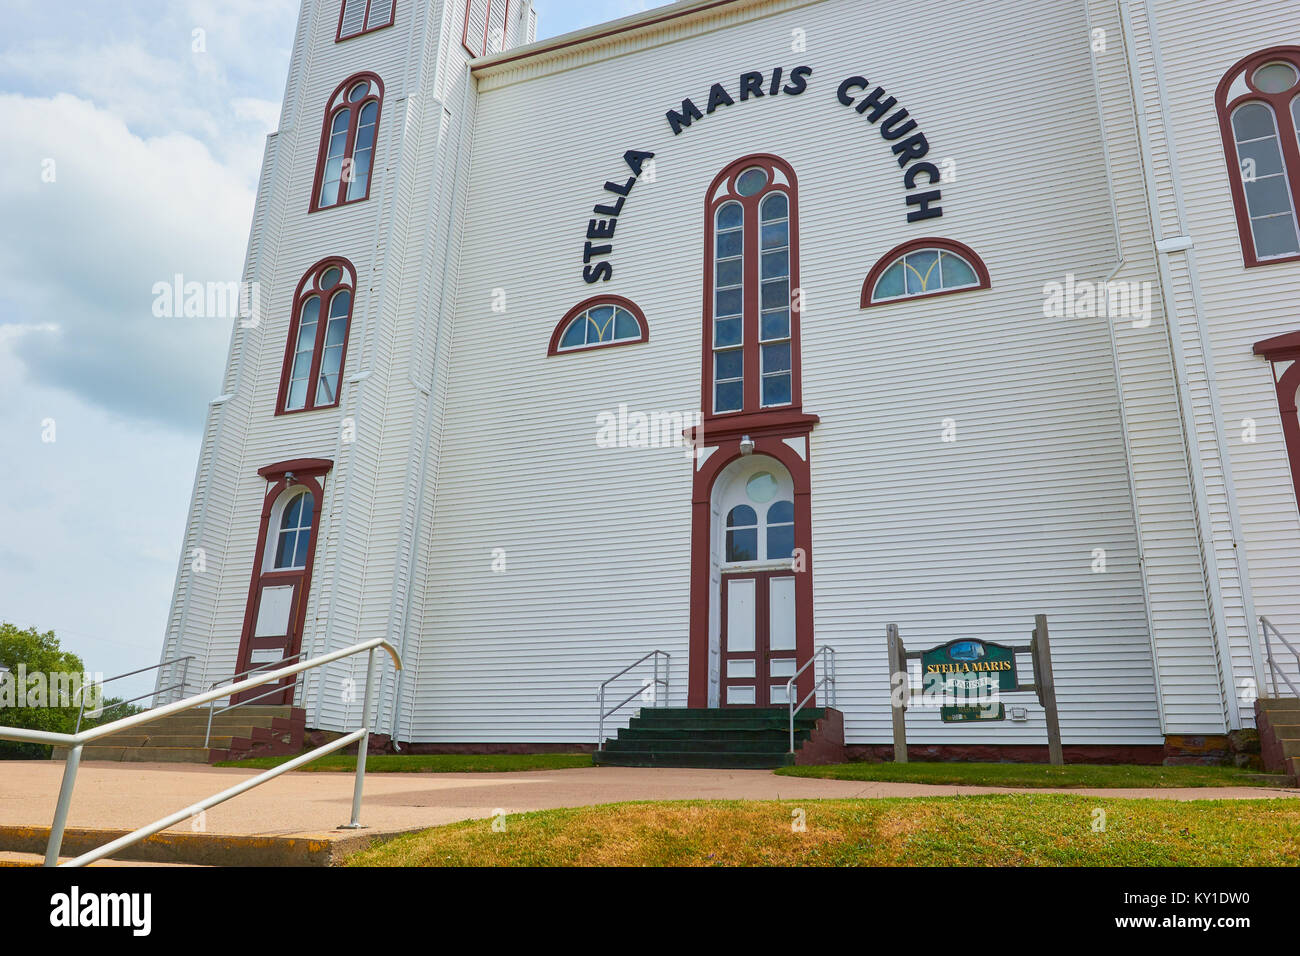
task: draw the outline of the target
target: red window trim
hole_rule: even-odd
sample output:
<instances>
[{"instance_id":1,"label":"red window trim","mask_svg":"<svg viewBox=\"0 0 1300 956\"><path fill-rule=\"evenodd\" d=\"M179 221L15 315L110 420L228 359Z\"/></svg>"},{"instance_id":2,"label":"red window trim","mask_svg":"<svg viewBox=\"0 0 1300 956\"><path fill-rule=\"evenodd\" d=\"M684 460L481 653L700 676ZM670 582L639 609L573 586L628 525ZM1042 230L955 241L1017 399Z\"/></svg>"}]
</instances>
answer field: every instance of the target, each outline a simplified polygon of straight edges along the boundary
<instances>
[{"instance_id":1,"label":"red window trim","mask_svg":"<svg viewBox=\"0 0 1300 956\"><path fill-rule=\"evenodd\" d=\"M493 20L492 11L498 0L466 0L466 6L462 39L462 45L470 55L476 58L486 56L488 52L488 41ZM468 33L473 5L478 2L486 2L487 6L485 18L484 32L481 47L477 49L469 44L470 37ZM509 22L510 0L504 0L504 11L501 23L503 33L502 44L504 50L505 40L505 33L508 29Z\"/></svg>"},{"instance_id":2,"label":"red window trim","mask_svg":"<svg viewBox=\"0 0 1300 956\"><path fill-rule=\"evenodd\" d=\"M649 342L649 331L647 319L640 307L630 300L620 296L610 295L600 295L588 299L571 308L555 327L548 346L548 356L565 355ZM569 324L583 312L602 305L612 305L628 311L636 320L642 332L639 339L629 339L561 350L559 347L561 339Z\"/></svg>"},{"instance_id":3,"label":"red window trim","mask_svg":"<svg viewBox=\"0 0 1300 956\"><path fill-rule=\"evenodd\" d=\"M286 475L292 473L298 478L318 478L328 473L333 468L333 461L328 459L309 459L304 458L283 461L259 468L257 473L268 481L278 481Z\"/></svg>"},{"instance_id":4,"label":"red window trim","mask_svg":"<svg viewBox=\"0 0 1300 956\"><path fill-rule=\"evenodd\" d=\"M1231 115L1242 104L1252 101L1265 103L1273 109L1295 211L1300 220L1300 143L1290 107L1290 101L1300 94L1297 88L1278 94L1261 93L1253 86L1252 75L1257 68L1273 60L1285 60L1300 70L1300 46L1276 46L1252 54L1238 61L1221 79L1216 89L1215 101L1244 266L1250 268L1300 261L1300 254L1259 260L1256 253L1234 135L1231 124ZM1228 90L1239 76L1243 78L1249 91L1227 101Z\"/></svg>"},{"instance_id":5,"label":"red window trim","mask_svg":"<svg viewBox=\"0 0 1300 956\"><path fill-rule=\"evenodd\" d=\"M1297 393L1300 389L1300 330L1278 336L1256 343L1253 348L1254 353L1268 360L1274 380L1285 445L1297 506L1300 507L1300 413L1297 409ZM1276 362L1293 361L1292 365L1281 375L1277 375Z\"/></svg>"},{"instance_id":6,"label":"red window trim","mask_svg":"<svg viewBox=\"0 0 1300 956\"><path fill-rule=\"evenodd\" d=\"M911 302L938 296L970 292L991 288L991 278L985 263L975 251L965 244L945 238L931 237L910 240L895 247L878 260L869 273L864 284L860 301L860 308L878 307L907 302ZM929 248L941 249L960 256L973 268L979 281L977 285L893 298L878 302L872 301L872 293L878 281L885 271L904 255Z\"/></svg>"},{"instance_id":7,"label":"red window trim","mask_svg":"<svg viewBox=\"0 0 1300 956\"><path fill-rule=\"evenodd\" d=\"M795 292L801 288L800 277L798 178L792 166L776 154L761 153L746 156L731 163L715 177L706 194L704 258L704 293L702 367L702 406L705 426L741 416L787 415L802 411L801 374L801 315L795 308ZM784 192L789 204L789 240L791 305L790 316L791 374L791 402L782 405L763 407L761 403L761 351L759 339L760 307L760 228L749 229L750 216L757 222L760 203L775 191ZM719 413L714 413L714 356L713 352L716 218L719 207L734 200L744 207L746 224L744 249L745 275L742 327L742 341L744 345L744 396L741 410ZM736 178L752 166L767 170L769 184L753 196L742 197L736 189ZM777 182L774 174L778 170L789 185Z\"/></svg>"},{"instance_id":8,"label":"red window trim","mask_svg":"<svg viewBox=\"0 0 1300 956\"><path fill-rule=\"evenodd\" d=\"M346 35L342 34L344 13L348 0L340 0L340 9L338 26L336 30L336 43L381 30L394 25L396 18L396 6L397 0L391 0L391 10L388 23L378 26L368 28L364 25L368 22L373 5L380 5L386 0L366 0L366 10L362 20L362 30Z\"/></svg>"},{"instance_id":9,"label":"red window trim","mask_svg":"<svg viewBox=\"0 0 1300 956\"><path fill-rule=\"evenodd\" d=\"M378 75L367 71L352 75L339 84L328 99L322 123L322 130L315 175L313 181L309 213L314 213L346 206L368 200L376 178L380 143L379 134L381 129L384 93L384 84ZM325 206L320 205L320 197L333 118L341 108L351 107L344 159L352 159L355 151L358 122L362 107L368 100L375 100L378 104L375 123L375 141L365 195L351 199L344 198L335 203ZM339 102L346 90L363 79L372 83L378 94L371 92L357 104ZM347 184L340 180L340 192L345 191Z\"/></svg>"},{"instance_id":10,"label":"red window trim","mask_svg":"<svg viewBox=\"0 0 1300 956\"><path fill-rule=\"evenodd\" d=\"M288 658L300 651L323 510L324 482L334 463L329 459L294 459L259 468L258 473L267 483L264 495L235 670L239 674L251 668L251 655L257 641L253 635L259 596L259 585L265 581L270 582L300 580L300 598L294 610L290 630L296 637L282 652ZM295 571L263 571L270 532L269 521L277 500L292 486L302 486L314 496L310 544L305 567ZM284 697L281 702L292 702L296 678L287 678L281 686ZM264 686L251 693L258 694L270 689ZM275 703L275 697L265 698Z\"/></svg>"},{"instance_id":11,"label":"red window trim","mask_svg":"<svg viewBox=\"0 0 1300 956\"><path fill-rule=\"evenodd\" d=\"M285 348L285 353L275 415L295 414L338 407L341 400L352 319L357 297L356 271L351 262L342 257L332 256L319 261L304 274L295 291L291 320ZM318 289L316 280L329 266L338 266L346 275L335 288L322 294L322 304L308 381L307 400L303 408L291 409L286 407L303 300ZM339 386L333 403L324 405L314 404L324 346L329 301L338 289L347 286L351 292L339 368Z\"/></svg>"}]
</instances>

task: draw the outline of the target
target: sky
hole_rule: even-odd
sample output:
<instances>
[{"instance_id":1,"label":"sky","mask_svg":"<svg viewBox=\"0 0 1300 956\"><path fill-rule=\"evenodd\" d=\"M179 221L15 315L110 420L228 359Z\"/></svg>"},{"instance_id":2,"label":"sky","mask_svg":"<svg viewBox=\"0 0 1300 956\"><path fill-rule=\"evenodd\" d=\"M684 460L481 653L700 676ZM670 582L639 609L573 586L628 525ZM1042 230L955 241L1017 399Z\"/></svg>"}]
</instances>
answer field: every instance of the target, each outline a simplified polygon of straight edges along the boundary
<instances>
[{"instance_id":1,"label":"sky","mask_svg":"<svg viewBox=\"0 0 1300 956\"><path fill-rule=\"evenodd\" d=\"M155 317L154 285L180 275L187 281L230 282L240 279L265 138L278 121L299 0L5 0L7 29L0 42L0 290L0 621L55 631L63 647L80 655L88 671L108 676L158 663L208 402L218 394L230 336L230 320ZM539 39L662 5L666 0L536 0ZM109 695L147 692L148 678L136 678L106 687Z\"/></svg>"}]
</instances>

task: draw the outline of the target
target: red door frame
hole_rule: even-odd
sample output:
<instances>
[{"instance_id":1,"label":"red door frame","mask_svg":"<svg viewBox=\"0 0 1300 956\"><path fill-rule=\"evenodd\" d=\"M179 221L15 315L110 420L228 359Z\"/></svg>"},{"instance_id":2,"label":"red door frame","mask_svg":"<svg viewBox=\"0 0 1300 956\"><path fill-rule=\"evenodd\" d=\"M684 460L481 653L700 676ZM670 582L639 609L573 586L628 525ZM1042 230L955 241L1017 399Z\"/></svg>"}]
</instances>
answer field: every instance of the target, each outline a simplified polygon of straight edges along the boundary
<instances>
[{"instance_id":1,"label":"red door frame","mask_svg":"<svg viewBox=\"0 0 1300 956\"><path fill-rule=\"evenodd\" d=\"M755 442L754 455L765 455L779 461L790 473L794 488L796 556L802 556L801 570L795 570L796 630L796 659L800 667L812 657L814 646L813 583L813 556L811 538L811 430L819 419L784 409L783 413L746 416L750 423L742 434L729 423L725 431L710 434L708 422L696 440L700 446L718 448L695 471L693 484L692 525L690 639L688 677L688 708L708 707L710 634L710 607L714 587L710 576L713 546L712 493L718 477L726 467L742 456L740 442L746 434ZM800 699L812 692L814 681L811 667L795 683ZM784 440L803 439L805 455L801 455Z\"/></svg>"},{"instance_id":2,"label":"red door frame","mask_svg":"<svg viewBox=\"0 0 1300 956\"><path fill-rule=\"evenodd\" d=\"M771 644L770 608L770 581L779 578L795 578L796 574L791 570L763 570L748 572L739 571L722 575L720 619L720 706L730 708L785 706L782 702L772 703L769 697L770 686L781 679L771 677L771 663L774 658L793 659L798 667L798 650L772 651ZM751 580L755 582L755 650L751 652L731 652L727 651L728 637L728 599L727 590L734 581ZM752 681L746 678L730 678L728 665L731 659L754 659L756 672L752 682L755 689L755 704L749 705L727 703L727 685L746 686ZM798 588L796 580L796 616L798 609Z\"/></svg>"},{"instance_id":3,"label":"red door frame","mask_svg":"<svg viewBox=\"0 0 1300 956\"><path fill-rule=\"evenodd\" d=\"M1297 392L1300 388L1300 331L1280 335L1257 343L1253 347L1254 353L1269 360L1274 378L1283 433L1297 507L1300 508L1300 414L1297 410ZM1279 377L1276 372L1276 363L1292 361L1292 365Z\"/></svg>"},{"instance_id":4,"label":"red door frame","mask_svg":"<svg viewBox=\"0 0 1300 956\"><path fill-rule=\"evenodd\" d=\"M1300 388L1300 359L1297 359L1291 366L1277 381L1276 387L1283 430L1289 461L1292 481L1296 496L1297 506L1300 507L1300 415L1297 410L1297 392Z\"/></svg>"},{"instance_id":5,"label":"red door frame","mask_svg":"<svg viewBox=\"0 0 1300 956\"><path fill-rule=\"evenodd\" d=\"M252 655L255 650L281 650L284 658L300 653L323 504L323 483L325 475L332 469L333 462L325 459L295 459L260 468L258 473L267 482L235 670L239 674L253 668ZM263 571L268 538L271 533L269 523L275 504L290 486L302 486L314 496L310 546L304 568L284 571ZM255 638L254 634L262 590L266 587L292 583L296 588L287 637ZM296 678L290 677L275 685L281 692L260 698L259 702L267 704L292 704ZM232 702L243 702L268 692L266 685L237 696Z\"/></svg>"}]
</instances>

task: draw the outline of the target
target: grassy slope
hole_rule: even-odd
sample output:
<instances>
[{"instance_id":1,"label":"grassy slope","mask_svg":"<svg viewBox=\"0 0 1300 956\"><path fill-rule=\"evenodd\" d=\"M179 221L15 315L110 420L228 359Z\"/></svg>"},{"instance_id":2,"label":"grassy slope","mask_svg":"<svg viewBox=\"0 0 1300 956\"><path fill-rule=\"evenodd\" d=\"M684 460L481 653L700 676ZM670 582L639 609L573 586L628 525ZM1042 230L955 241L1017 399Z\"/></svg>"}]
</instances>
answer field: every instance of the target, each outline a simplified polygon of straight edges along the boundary
<instances>
[{"instance_id":1,"label":"grassy slope","mask_svg":"<svg viewBox=\"0 0 1300 956\"><path fill-rule=\"evenodd\" d=\"M1234 768L1211 766L1068 765L1060 767L1042 764L980 763L920 763L896 764L891 763L856 763L820 766L801 766L780 768L776 772L782 775L866 781L902 782L929 784L959 784L1002 787L1069 787L1092 788L1132 787L1149 788L1227 786L1283 786L1286 779L1280 776L1274 781L1253 779L1248 772Z\"/></svg>"},{"instance_id":2,"label":"grassy slope","mask_svg":"<svg viewBox=\"0 0 1300 956\"><path fill-rule=\"evenodd\" d=\"M493 832L491 820L470 821L408 835L367 849L349 860L353 866L588 866L1090 865L1141 866L1300 865L1300 800L1200 801L1118 800L1037 794L911 799L636 803L547 811L507 817L504 831ZM795 832L791 824L797 810L806 814L806 831ZM1104 832L1093 832L1098 808L1106 813Z\"/></svg>"},{"instance_id":3,"label":"grassy slope","mask_svg":"<svg viewBox=\"0 0 1300 956\"><path fill-rule=\"evenodd\" d=\"M371 755L367 761L367 772L408 772L421 773L482 772L508 772L561 769L592 766L591 756L586 754L539 754L531 755L497 754L483 755L438 754L434 755ZM329 754L299 769L303 771L328 772L352 772L356 766L356 756ZM268 769L285 762L293 757L286 756L219 762L217 766L256 769Z\"/></svg>"}]
</instances>

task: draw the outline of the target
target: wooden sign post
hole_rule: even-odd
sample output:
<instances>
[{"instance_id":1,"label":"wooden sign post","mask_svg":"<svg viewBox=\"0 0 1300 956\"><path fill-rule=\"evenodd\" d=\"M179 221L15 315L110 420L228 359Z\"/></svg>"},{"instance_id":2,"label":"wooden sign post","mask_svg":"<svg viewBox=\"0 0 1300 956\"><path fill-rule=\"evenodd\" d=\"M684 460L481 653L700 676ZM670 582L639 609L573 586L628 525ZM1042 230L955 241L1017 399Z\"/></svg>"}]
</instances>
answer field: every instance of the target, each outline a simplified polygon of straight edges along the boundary
<instances>
[{"instance_id":1,"label":"wooden sign post","mask_svg":"<svg viewBox=\"0 0 1300 956\"><path fill-rule=\"evenodd\" d=\"M1054 679L1051 664L1050 645L1046 615L1040 614L1035 616L1035 626L1031 640L1032 656L1036 684L1034 688L1039 701L1044 708L1049 742L1049 760L1052 765L1060 766L1064 764Z\"/></svg>"},{"instance_id":2,"label":"wooden sign post","mask_svg":"<svg viewBox=\"0 0 1300 956\"><path fill-rule=\"evenodd\" d=\"M929 671L931 683L969 691L972 679L987 685L994 682L998 690L1013 692L1034 691L1045 713L1048 734L1049 760L1052 765L1062 766L1064 761L1046 615L1035 616L1035 625L1029 645L1001 645L978 640L959 640L924 651L907 652L901 639L898 626L892 623L886 628L893 738L894 762L907 763L907 753L905 716L910 698L909 660L921 660ZM940 708L945 722L968 722L1003 719L1006 710L1000 702L996 708L957 706ZM1018 680L1015 660L1016 653L1028 653L1032 661L1035 682L1025 685Z\"/></svg>"},{"instance_id":3,"label":"wooden sign post","mask_svg":"<svg viewBox=\"0 0 1300 956\"><path fill-rule=\"evenodd\" d=\"M905 716L910 690L905 651L899 636L897 625L891 624L887 626L887 635L890 675L890 686L894 755L895 763L908 763L907 750Z\"/></svg>"}]
</instances>

